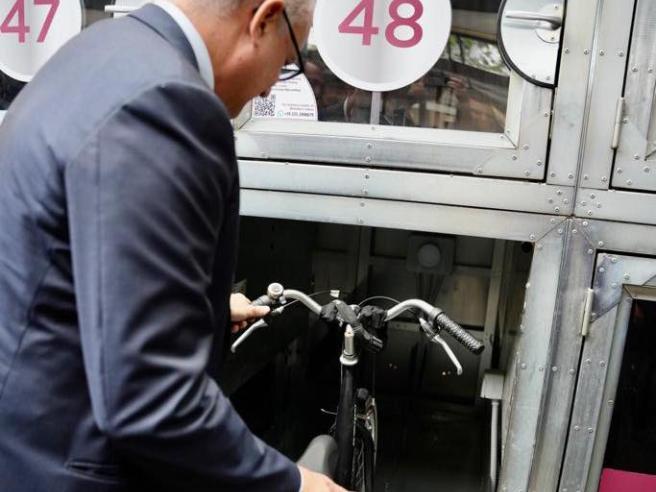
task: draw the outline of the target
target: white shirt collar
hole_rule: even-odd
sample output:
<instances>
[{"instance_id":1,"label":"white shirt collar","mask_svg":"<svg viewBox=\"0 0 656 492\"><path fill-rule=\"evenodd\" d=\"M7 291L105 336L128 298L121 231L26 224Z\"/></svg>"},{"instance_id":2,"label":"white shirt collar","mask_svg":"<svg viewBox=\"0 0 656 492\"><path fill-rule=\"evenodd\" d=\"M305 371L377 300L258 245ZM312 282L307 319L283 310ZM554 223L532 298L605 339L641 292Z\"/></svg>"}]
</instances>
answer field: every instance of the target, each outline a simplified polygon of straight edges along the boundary
<instances>
[{"instance_id":1,"label":"white shirt collar","mask_svg":"<svg viewBox=\"0 0 656 492\"><path fill-rule=\"evenodd\" d=\"M170 15L179 26L185 35L190 44L197 62L200 74L205 83L214 91L214 74L209 53L206 45L198 31L184 12L174 4L167 0L152 0L152 3L161 8Z\"/></svg>"}]
</instances>

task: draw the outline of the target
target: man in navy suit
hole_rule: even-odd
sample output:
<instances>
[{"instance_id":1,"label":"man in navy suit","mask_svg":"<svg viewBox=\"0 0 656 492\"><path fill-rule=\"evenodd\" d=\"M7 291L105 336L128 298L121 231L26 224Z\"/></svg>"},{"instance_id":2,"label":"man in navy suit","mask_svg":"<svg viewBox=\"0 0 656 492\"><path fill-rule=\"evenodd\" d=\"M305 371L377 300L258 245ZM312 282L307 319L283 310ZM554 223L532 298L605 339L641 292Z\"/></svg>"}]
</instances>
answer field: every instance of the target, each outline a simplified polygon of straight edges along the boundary
<instances>
[{"instance_id":1,"label":"man in navy suit","mask_svg":"<svg viewBox=\"0 0 656 492\"><path fill-rule=\"evenodd\" d=\"M297 60L296 41L308 38L313 0L158 0L121 19L97 23L62 48L13 102L0 129L0 491L93 492L141 490L282 492L342 490L325 477L300 468L253 436L212 378L228 327L264 313L248 307L243 298L230 298L238 234L239 185L231 121L252 97L269 92L285 64Z\"/></svg>"}]
</instances>

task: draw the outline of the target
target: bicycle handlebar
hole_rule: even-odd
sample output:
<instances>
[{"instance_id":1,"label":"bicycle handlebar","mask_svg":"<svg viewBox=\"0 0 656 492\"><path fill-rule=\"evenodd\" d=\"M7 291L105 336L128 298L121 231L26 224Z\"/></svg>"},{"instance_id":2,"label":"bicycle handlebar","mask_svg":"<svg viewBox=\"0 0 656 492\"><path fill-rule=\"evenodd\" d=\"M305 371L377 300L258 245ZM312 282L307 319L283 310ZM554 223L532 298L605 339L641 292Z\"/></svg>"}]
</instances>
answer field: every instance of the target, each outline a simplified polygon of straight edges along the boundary
<instances>
[{"instance_id":1,"label":"bicycle handlebar","mask_svg":"<svg viewBox=\"0 0 656 492\"><path fill-rule=\"evenodd\" d=\"M440 331L444 330L457 341L474 354L480 354L485 348L484 344L471 335L457 323L451 319L440 309L420 299L409 299L398 304L388 310L385 320L389 321L394 319L406 311L413 309L420 309L427 317ZM279 284L270 284L267 293L254 301L253 305L270 306L278 302L282 304L280 308L274 310L279 314L284 308L287 299L293 299L300 302L317 315L322 314L322 307L308 295L298 290L286 290ZM231 347L233 354L239 345L255 331L263 326L267 325L266 320L260 320L247 329Z\"/></svg>"}]
</instances>

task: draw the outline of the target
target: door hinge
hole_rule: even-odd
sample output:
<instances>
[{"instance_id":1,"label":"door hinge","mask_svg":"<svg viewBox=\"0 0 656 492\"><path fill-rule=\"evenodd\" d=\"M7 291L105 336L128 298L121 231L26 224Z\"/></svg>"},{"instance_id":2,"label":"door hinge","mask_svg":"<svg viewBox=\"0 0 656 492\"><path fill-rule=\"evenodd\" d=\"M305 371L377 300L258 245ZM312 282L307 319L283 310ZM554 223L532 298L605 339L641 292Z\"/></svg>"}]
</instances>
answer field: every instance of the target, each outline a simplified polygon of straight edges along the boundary
<instances>
[{"instance_id":1,"label":"door hinge","mask_svg":"<svg viewBox=\"0 0 656 492\"><path fill-rule=\"evenodd\" d=\"M613 134L611 148L616 150L619 146L621 132L621 127L623 123L624 111L624 97L620 97L617 103Z\"/></svg>"},{"instance_id":2,"label":"door hinge","mask_svg":"<svg viewBox=\"0 0 656 492\"><path fill-rule=\"evenodd\" d=\"M586 295L584 311L583 320L581 330L581 336L585 338L588 335L591 318L591 315L594 297L594 289L588 289Z\"/></svg>"}]
</instances>

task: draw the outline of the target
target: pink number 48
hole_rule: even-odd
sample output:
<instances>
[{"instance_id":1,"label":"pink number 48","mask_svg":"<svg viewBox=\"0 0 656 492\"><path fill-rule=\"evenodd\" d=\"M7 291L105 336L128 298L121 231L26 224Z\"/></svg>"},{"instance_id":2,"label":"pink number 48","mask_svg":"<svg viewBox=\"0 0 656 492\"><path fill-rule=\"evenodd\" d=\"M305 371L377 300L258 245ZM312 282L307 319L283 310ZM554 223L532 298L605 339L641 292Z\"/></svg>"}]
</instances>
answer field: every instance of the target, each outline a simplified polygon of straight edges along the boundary
<instances>
[{"instance_id":1,"label":"pink number 48","mask_svg":"<svg viewBox=\"0 0 656 492\"><path fill-rule=\"evenodd\" d=\"M389 7L389 14L392 19L385 31L385 38L392 46L400 48L411 48L420 43L423 38L423 28L418 22L424 12L424 7L421 0L393 0ZM372 37L379 33L379 28L373 25L375 0L361 0L339 25L338 29L340 33L362 35L362 45L367 46L371 45ZM407 25L412 31L412 36L408 39L400 39L397 35L397 28ZM413 8L412 14L408 17L401 16L400 8L407 4ZM364 17L362 26L354 25L355 20L364 12Z\"/></svg>"},{"instance_id":2,"label":"pink number 48","mask_svg":"<svg viewBox=\"0 0 656 492\"><path fill-rule=\"evenodd\" d=\"M30 32L30 27L26 25L25 18L25 0L16 0L14 4L9 11L6 17L0 25L0 34L17 34L19 43L22 44L26 42L26 37ZM37 43L44 43L61 0L33 0L36 6L46 5L51 7L50 8L37 39Z\"/></svg>"}]
</instances>

